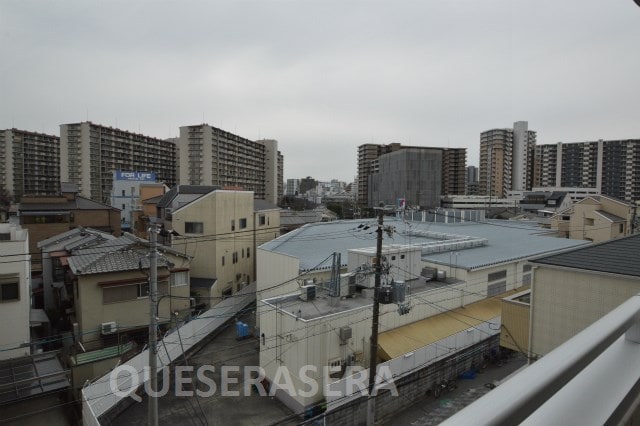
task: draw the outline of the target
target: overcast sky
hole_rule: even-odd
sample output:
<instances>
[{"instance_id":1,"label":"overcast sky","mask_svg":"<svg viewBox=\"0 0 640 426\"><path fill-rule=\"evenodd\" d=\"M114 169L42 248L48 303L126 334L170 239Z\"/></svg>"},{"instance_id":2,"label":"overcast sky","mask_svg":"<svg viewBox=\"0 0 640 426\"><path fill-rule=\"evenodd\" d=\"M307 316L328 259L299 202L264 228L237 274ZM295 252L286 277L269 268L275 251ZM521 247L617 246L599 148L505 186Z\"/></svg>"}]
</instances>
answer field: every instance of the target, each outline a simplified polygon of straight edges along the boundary
<instances>
[{"instance_id":1,"label":"overcast sky","mask_svg":"<svg viewBox=\"0 0 640 426\"><path fill-rule=\"evenodd\" d=\"M354 180L358 144L399 142L422 146L467 147L468 164L478 165L479 132L492 128L509 127L517 120L529 120L529 128L538 132L538 144L616 138L640 138L640 8L631 0L482 0L350 1L346 0L120 1L58 1L1 0L0 5L0 129L13 127L59 135L59 124L87 120L163 138L177 136L180 126L205 122L250 139L275 138L285 158L285 179L310 175L321 180Z\"/></svg>"}]
</instances>

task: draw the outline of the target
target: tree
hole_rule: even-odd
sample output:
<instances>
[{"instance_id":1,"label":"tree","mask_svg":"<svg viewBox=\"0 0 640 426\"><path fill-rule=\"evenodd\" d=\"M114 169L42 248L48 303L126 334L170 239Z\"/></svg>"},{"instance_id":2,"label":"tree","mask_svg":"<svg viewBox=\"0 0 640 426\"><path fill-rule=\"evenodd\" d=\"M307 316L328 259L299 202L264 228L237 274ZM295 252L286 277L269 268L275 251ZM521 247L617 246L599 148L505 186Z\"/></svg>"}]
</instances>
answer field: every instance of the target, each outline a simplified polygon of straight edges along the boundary
<instances>
[{"instance_id":1,"label":"tree","mask_svg":"<svg viewBox=\"0 0 640 426\"><path fill-rule=\"evenodd\" d=\"M306 178L300 180L299 193L301 195L305 193L310 190L315 189L317 186L317 181L308 175Z\"/></svg>"}]
</instances>

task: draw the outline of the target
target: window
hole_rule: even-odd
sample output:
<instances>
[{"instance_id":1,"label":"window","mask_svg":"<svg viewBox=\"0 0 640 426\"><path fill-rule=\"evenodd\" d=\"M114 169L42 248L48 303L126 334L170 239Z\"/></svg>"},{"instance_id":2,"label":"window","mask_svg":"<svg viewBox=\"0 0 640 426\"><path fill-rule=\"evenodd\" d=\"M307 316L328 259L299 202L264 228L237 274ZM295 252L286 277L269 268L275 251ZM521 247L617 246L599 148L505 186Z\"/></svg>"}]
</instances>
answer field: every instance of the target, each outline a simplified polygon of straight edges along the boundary
<instances>
[{"instance_id":1,"label":"window","mask_svg":"<svg viewBox=\"0 0 640 426\"><path fill-rule=\"evenodd\" d=\"M144 282L137 285L137 297L148 297L149 295L149 284L148 282Z\"/></svg>"},{"instance_id":2,"label":"window","mask_svg":"<svg viewBox=\"0 0 640 426\"><path fill-rule=\"evenodd\" d=\"M495 272L488 274L488 281L490 282L506 278L507 272L506 270L502 270L502 271Z\"/></svg>"},{"instance_id":3,"label":"window","mask_svg":"<svg viewBox=\"0 0 640 426\"><path fill-rule=\"evenodd\" d=\"M122 204L122 206L121 210L125 210L126 207L125 204Z\"/></svg>"},{"instance_id":4,"label":"window","mask_svg":"<svg viewBox=\"0 0 640 426\"><path fill-rule=\"evenodd\" d=\"M10 241L11 239L11 234L9 233L0 233L0 241Z\"/></svg>"},{"instance_id":5,"label":"window","mask_svg":"<svg viewBox=\"0 0 640 426\"><path fill-rule=\"evenodd\" d=\"M245 255L244 247L241 251L241 257L244 258L244 253Z\"/></svg>"},{"instance_id":6,"label":"window","mask_svg":"<svg viewBox=\"0 0 640 426\"><path fill-rule=\"evenodd\" d=\"M266 224L266 216L264 215L259 215L259 225L261 225L261 226Z\"/></svg>"},{"instance_id":7,"label":"window","mask_svg":"<svg viewBox=\"0 0 640 426\"><path fill-rule=\"evenodd\" d=\"M226 265L225 264L225 258L226 257L222 256L221 261L222 266Z\"/></svg>"},{"instance_id":8,"label":"window","mask_svg":"<svg viewBox=\"0 0 640 426\"><path fill-rule=\"evenodd\" d=\"M524 264L526 265L523 265L523 273L524 273L528 272L532 270L532 265L528 264Z\"/></svg>"},{"instance_id":9,"label":"window","mask_svg":"<svg viewBox=\"0 0 640 426\"><path fill-rule=\"evenodd\" d=\"M171 286L173 287L184 286L188 284L188 271L182 271L178 272L175 272L171 274Z\"/></svg>"},{"instance_id":10,"label":"window","mask_svg":"<svg viewBox=\"0 0 640 426\"><path fill-rule=\"evenodd\" d=\"M241 218L239 221L239 229L245 229L247 226L247 219L245 218Z\"/></svg>"},{"instance_id":11,"label":"window","mask_svg":"<svg viewBox=\"0 0 640 426\"><path fill-rule=\"evenodd\" d=\"M400 257L401 259L405 259L405 255L403 253Z\"/></svg>"},{"instance_id":12,"label":"window","mask_svg":"<svg viewBox=\"0 0 640 426\"><path fill-rule=\"evenodd\" d=\"M185 233L198 234L202 234L203 232L203 223L201 222L185 222Z\"/></svg>"},{"instance_id":13,"label":"window","mask_svg":"<svg viewBox=\"0 0 640 426\"><path fill-rule=\"evenodd\" d=\"M247 258L250 258L250 248L247 248Z\"/></svg>"},{"instance_id":14,"label":"window","mask_svg":"<svg viewBox=\"0 0 640 426\"><path fill-rule=\"evenodd\" d=\"M20 299L19 294L19 282L17 277L10 281L8 280L5 282L0 282L0 301L4 302L7 301L15 301Z\"/></svg>"},{"instance_id":15,"label":"window","mask_svg":"<svg viewBox=\"0 0 640 426\"><path fill-rule=\"evenodd\" d=\"M506 281L502 281L489 285L487 288L487 297L492 297L502 293L506 292Z\"/></svg>"},{"instance_id":16,"label":"window","mask_svg":"<svg viewBox=\"0 0 640 426\"><path fill-rule=\"evenodd\" d=\"M236 252L234 252L232 256L232 260L233 264L236 264L238 261L238 253Z\"/></svg>"},{"instance_id":17,"label":"window","mask_svg":"<svg viewBox=\"0 0 640 426\"><path fill-rule=\"evenodd\" d=\"M122 191L122 197L125 197L126 195L124 188Z\"/></svg>"},{"instance_id":18,"label":"window","mask_svg":"<svg viewBox=\"0 0 640 426\"><path fill-rule=\"evenodd\" d=\"M391 260L394 261L396 260L396 256L394 254L392 257L391 255Z\"/></svg>"},{"instance_id":19,"label":"window","mask_svg":"<svg viewBox=\"0 0 640 426\"><path fill-rule=\"evenodd\" d=\"M619 224L619 232L622 233L624 232L624 224Z\"/></svg>"}]
</instances>

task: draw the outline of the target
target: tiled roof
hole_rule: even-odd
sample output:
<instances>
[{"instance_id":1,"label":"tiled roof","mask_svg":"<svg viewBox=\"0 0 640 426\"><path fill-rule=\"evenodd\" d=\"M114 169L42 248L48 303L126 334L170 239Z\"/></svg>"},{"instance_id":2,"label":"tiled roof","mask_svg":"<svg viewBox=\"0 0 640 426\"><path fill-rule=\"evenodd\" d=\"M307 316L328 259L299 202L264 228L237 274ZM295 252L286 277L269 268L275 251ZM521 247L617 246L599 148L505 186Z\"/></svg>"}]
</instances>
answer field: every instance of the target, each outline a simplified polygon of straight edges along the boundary
<instances>
[{"instance_id":1,"label":"tiled roof","mask_svg":"<svg viewBox=\"0 0 640 426\"><path fill-rule=\"evenodd\" d=\"M76 196L75 200L73 200L57 203L59 202L45 203L47 202L37 203L19 203L18 208L19 211L52 211L85 210L99 210L112 209L119 210L108 205L91 200L80 196Z\"/></svg>"},{"instance_id":2,"label":"tiled roof","mask_svg":"<svg viewBox=\"0 0 640 426\"><path fill-rule=\"evenodd\" d=\"M84 245L95 243L116 238L111 234L90 228L78 227L41 241L36 245L41 249L47 249L51 248L55 250L62 248L69 251L73 250Z\"/></svg>"},{"instance_id":3,"label":"tiled roof","mask_svg":"<svg viewBox=\"0 0 640 426\"><path fill-rule=\"evenodd\" d=\"M148 257L149 249L149 242L126 233L121 237L107 241L95 246L75 251L69 259L69 265L75 275L83 275L122 271L126 271L149 268L149 261ZM174 255L189 258L189 257L168 247L158 245L158 266L170 266L170 262L163 255L163 253L170 253Z\"/></svg>"},{"instance_id":4,"label":"tiled roof","mask_svg":"<svg viewBox=\"0 0 640 426\"><path fill-rule=\"evenodd\" d=\"M612 240L582 248L577 249L554 255L542 257L532 261L536 263L566 267L586 270L619 274L640 277L640 234L636 234L628 237Z\"/></svg>"},{"instance_id":5,"label":"tiled roof","mask_svg":"<svg viewBox=\"0 0 640 426\"><path fill-rule=\"evenodd\" d=\"M179 194L203 195L220 188L216 186L186 185L177 185L172 188L162 197L158 203L158 207L163 208L170 207L173 201Z\"/></svg>"},{"instance_id":6,"label":"tiled roof","mask_svg":"<svg viewBox=\"0 0 640 426\"><path fill-rule=\"evenodd\" d=\"M613 222L623 222L627 221L623 218L619 216L601 210L597 210L594 212L603 216L607 219Z\"/></svg>"}]
</instances>

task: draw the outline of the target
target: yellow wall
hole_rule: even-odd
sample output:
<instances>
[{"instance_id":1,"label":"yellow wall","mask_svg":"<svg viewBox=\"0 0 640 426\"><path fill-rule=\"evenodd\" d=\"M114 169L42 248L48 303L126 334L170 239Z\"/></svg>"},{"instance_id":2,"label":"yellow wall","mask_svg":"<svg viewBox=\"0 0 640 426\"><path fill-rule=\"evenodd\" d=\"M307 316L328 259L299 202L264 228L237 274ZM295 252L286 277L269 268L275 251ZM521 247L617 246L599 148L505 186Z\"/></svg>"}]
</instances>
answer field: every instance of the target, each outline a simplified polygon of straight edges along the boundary
<instances>
[{"instance_id":1,"label":"yellow wall","mask_svg":"<svg viewBox=\"0 0 640 426\"><path fill-rule=\"evenodd\" d=\"M530 304L519 302L510 298L506 298L502 300L501 321L503 326L500 336L500 345L507 348L527 354L529 346Z\"/></svg>"},{"instance_id":2,"label":"yellow wall","mask_svg":"<svg viewBox=\"0 0 640 426\"><path fill-rule=\"evenodd\" d=\"M554 268L540 265L535 268L532 290L531 347L533 356L546 354L600 318L626 300L640 291L640 280L609 275Z\"/></svg>"},{"instance_id":3,"label":"yellow wall","mask_svg":"<svg viewBox=\"0 0 640 426\"><path fill-rule=\"evenodd\" d=\"M78 277L76 306L75 308L83 343L100 339L100 328L102 323L114 321L118 324L119 329L136 326L144 326L149 324L149 301L148 297L114 303L103 303L103 290L97 283L107 281L125 280L135 278L146 278L140 271L129 271L103 274L82 275ZM166 297L161 300L159 306L159 312L160 322L168 322L174 311L189 308L189 298L190 294L189 285L175 287L169 286L170 295L180 296L180 299ZM182 259L166 253L164 254L172 263L179 264ZM170 274L166 268L159 268L158 273L159 277Z\"/></svg>"}]
</instances>

